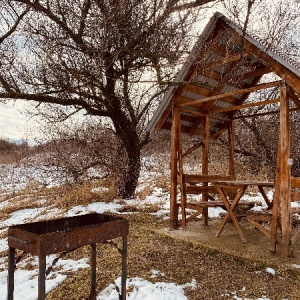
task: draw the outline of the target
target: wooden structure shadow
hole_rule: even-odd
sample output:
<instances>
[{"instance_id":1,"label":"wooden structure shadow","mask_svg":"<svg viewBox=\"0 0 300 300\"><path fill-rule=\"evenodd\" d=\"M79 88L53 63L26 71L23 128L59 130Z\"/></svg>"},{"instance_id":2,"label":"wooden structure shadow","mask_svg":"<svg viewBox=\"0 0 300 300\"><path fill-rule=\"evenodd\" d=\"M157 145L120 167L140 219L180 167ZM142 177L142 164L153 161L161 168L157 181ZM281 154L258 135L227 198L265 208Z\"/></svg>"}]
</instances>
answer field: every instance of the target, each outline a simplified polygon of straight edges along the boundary
<instances>
[{"instance_id":1,"label":"wooden structure shadow","mask_svg":"<svg viewBox=\"0 0 300 300\"><path fill-rule=\"evenodd\" d=\"M280 226L282 233L282 257L291 256L291 170L290 147L290 127L289 116L291 111L300 110L300 66L267 47L261 42L247 34L240 28L220 13L216 13L210 20L185 63L167 92L147 127L147 131L160 130L171 130L171 180L170 203L170 227L177 230L179 222L178 213L182 212L182 226L201 213L206 225L209 206L223 206L221 201L207 201L217 193L212 185L213 181L235 179L234 154L234 148L235 120L261 116L268 114L278 114L280 118L280 126L276 181L271 218L270 245L270 251L276 252L277 231ZM217 139L224 133L228 133L228 174L209 174L208 161L210 139ZM202 147L202 173L194 175L188 174L183 169L182 134L197 135L201 137L200 141L186 153L190 153L197 148ZM245 109L252 107L262 107L272 105L278 107L271 111L262 109L260 113L253 114L245 113ZM195 204L187 200L187 195L196 193L202 195L202 201ZM263 100L254 99L256 94L262 91L266 94L272 95ZM196 212L187 219L185 211L188 207ZM180 200L176 200L179 186Z\"/></svg>"}]
</instances>

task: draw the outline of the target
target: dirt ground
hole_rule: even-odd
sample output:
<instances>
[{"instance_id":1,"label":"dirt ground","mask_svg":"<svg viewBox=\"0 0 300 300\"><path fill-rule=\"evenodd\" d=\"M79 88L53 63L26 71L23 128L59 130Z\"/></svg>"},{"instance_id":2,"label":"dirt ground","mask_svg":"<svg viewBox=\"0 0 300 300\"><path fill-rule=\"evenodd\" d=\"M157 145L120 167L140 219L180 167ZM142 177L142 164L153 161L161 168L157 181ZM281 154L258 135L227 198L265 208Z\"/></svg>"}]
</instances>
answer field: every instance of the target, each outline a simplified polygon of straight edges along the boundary
<instances>
[{"instance_id":1,"label":"dirt ground","mask_svg":"<svg viewBox=\"0 0 300 300\"><path fill-rule=\"evenodd\" d=\"M278 244L275 255L268 250L269 243L267 238L258 230L253 227L248 221L244 220L240 221L241 227L248 242L242 242L232 222L226 224L220 236L216 237L215 235L220 224L220 219L210 220L208 226L205 226L201 220L188 223L186 231L180 230L172 230L166 229L162 231L175 238L177 238L197 244L235 257L245 259L252 262L260 263L275 267L293 268L292 265L299 265L299 271L300 269L300 239L298 239L292 247L293 257L289 258L282 258L280 245ZM277 234L280 240L280 233Z\"/></svg>"},{"instance_id":2,"label":"dirt ground","mask_svg":"<svg viewBox=\"0 0 300 300\"><path fill-rule=\"evenodd\" d=\"M295 300L300 299L300 269L293 268L292 264L300 264L299 251L295 251L295 257L291 259L281 259L279 253L273 255L268 252L266 240L258 231L247 227L247 223L242 223L245 235L250 240L246 243L242 243L237 233L229 222L220 237L216 238L215 233L220 220L210 221L209 226L205 227L198 221L189 223L187 231L177 230L172 232L168 228L168 221L146 214L140 213L126 216L130 224L128 251L128 278L140 277L153 282L170 282L180 284L190 283L193 279L197 284L196 288L185 288L185 294L189 300L221 300L225 299L248 300ZM97 260L97 290L100 291L120 275L120 255L108 245L99 245ZM69 276L63 283L47 295L47 299L88 299L90 270L83 270ZM163 276L152 278L151 270L158 270ZM71 254L80 257L86 257L87 253L81 251ZM274 270L275 274L266 271L268 267ZM168 299L176 300L176 294L174 296Z\"/></svg>"}]
</instances>

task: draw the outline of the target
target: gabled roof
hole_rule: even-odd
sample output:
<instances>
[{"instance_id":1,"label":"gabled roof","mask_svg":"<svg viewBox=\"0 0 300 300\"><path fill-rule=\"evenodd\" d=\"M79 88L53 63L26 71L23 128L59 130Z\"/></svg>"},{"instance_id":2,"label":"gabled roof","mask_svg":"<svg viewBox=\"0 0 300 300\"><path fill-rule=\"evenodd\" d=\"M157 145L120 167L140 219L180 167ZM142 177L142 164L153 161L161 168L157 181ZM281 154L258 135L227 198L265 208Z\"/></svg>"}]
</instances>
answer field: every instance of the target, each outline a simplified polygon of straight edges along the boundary
<instances>
[{"instance_id":1,"label":"gabled roof","mask_svg":"<svg viewBox=\"0 0 300 300\"><path fill-rule=\"evenodd\" d=\"M196 134L202 134L202 120L204 115L210 115L210 132L212 137L217 136L222 132L228 122L235 118L237 112L247 100L250 92L256 89L263 75L270 73L274 73L285 81L291 88L292 97L294 102L298 101L300 93L300 73L298 64L286 60L283 56L269 49L262 43L247 34L243 34L243 30L220 13L216 12L212 17L194 46L189 56L165 95L154 115L147 127L148 131L165 129L171 130L172 107L176 106L181 108L181 129L183 133ZM266 85L266 88L277 87L278 83ZM276 99L269 101L270 103L274 103Z\"/></svg>"}]
</instances>

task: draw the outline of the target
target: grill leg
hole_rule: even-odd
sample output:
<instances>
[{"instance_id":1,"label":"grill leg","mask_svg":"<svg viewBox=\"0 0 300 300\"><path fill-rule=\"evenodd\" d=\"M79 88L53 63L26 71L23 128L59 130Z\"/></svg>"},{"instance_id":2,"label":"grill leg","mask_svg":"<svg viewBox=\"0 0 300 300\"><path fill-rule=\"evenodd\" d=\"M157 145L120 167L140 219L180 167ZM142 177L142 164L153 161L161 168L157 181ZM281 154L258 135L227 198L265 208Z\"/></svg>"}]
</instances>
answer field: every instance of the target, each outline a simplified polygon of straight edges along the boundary
<instances>
[{"instance_id":1,"label":"grill leg","mask_svg":"<svg viewBox=\"0 0 300 300\"><path fill-rule=\"evenodd\" d=\"M8 268L7 287L7 300L13 300L14 286L14 278L15 260L15 248L9 247L8 256Z\"/></svg>"},{"instance_id":2,"label":"grill leg","mask_svg":"<svg viewBox=\"0 0 300 300\"><path fill-rule=\"evenodd\" d=\"M95 243L91 245L91 292L90 299L92 300L96 300L96 243Z\"/></svg>"},{"instance_id":3,"label":"grill leg","mask_svg":"<svg viewBox=\"0 0 300 300\"><path fill-rule=\"evenodd\" d=\"M126 289L127 271L127 236L123 236L123 243L122 260L122 270L121 287L121 298L122 300L126 300Z\"/></svg>"},{"instance_id":4,"label":"grill leg","mask_svg":"<svg viewBox=\"0 0 300 300\"><path fill-rule=\"evenodd\" d=\"M39 256L39 266L38 283L38 300L44 300L45 298L45 280L46 262L46 256Z\"/></svg>"}]
</instances>

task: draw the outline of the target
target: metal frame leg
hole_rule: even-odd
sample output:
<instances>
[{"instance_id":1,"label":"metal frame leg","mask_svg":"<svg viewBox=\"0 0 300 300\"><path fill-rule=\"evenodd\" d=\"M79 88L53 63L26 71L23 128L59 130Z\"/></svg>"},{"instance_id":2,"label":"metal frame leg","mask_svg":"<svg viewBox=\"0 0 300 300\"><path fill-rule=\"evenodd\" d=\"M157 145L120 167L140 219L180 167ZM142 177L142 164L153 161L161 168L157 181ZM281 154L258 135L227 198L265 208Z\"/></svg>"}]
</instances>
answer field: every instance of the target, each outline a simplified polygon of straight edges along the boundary
<instances>
[{"instance_id":1,"label":"metal frame leg","mask_svg":"<svg viewBox=\"0 0 300 300\"><path fill-rule=\"evenodd\" d=\"M9 247L8 256L8 268L7 287L7 300L13 300L14 286L14 278L15 260L15 248Z\"/></svg>"},{"instance_id":2,"label":"metal frame leg","mask_svg":"<svg viewBox=\"0 0 300 300\"><path fill-rule=\"evenodd\" d=\"M96 243L92 244L91 245L91 290L90 299L92 300L96 300Z\"/></svg>"},{"instance_id":3,"label":"metal frame leg","mask_svg":"<svg viewBox=\"0 0 300 300\"><path fill-rule=\"evenodd\" d=\"M127 272L127 236L123 236L123 243L122 260L122 269L121 286L121 298L122 300L126 300L126 290Z\"/></svg>"},{"instance_id":4,"label":"metal frame leg","mask_svg":"<svg viewBox=\"0 0 300 300\"><path fill-rule=\"evenodd\" d=\"M39 266L38 283L38 300L44 300L45 298L45 281L46 263L46 256L42 255L44 256L39 256Z\"/></svg>"}]
</instances>

